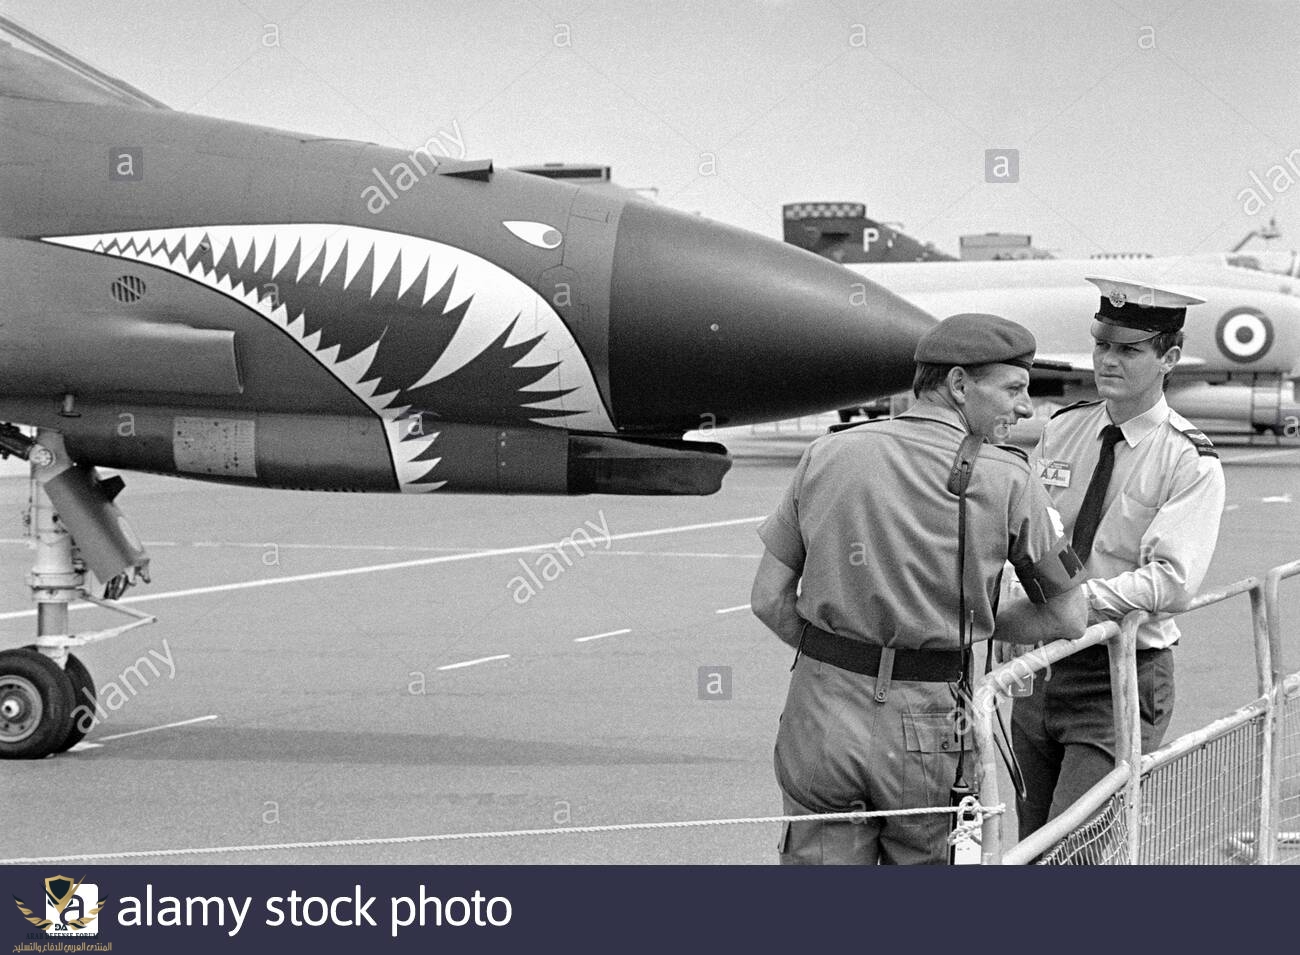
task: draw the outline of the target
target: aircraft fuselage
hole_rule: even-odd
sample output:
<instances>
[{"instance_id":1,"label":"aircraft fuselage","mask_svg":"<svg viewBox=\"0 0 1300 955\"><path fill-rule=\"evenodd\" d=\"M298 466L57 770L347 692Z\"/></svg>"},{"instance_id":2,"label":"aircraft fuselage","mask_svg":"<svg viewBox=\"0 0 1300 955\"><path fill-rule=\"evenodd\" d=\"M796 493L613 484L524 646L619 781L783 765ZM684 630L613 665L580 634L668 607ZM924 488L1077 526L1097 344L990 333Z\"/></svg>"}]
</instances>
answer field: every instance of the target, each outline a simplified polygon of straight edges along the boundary
<instances>
[{"instance_id":1,"label":"aircraft fuselage","mask_svg":"<svg viewBox=\"0 0 1300 955\"><path fill-rule=\"evenodd\" d=\"M355 490L700 493L715 489L728 461L719 445L680 442L683 432L810 413L907 387L915 341L932 320L922 311L835 264L774 241L624 196L436 155L272 130L163 110L5 98L0 116L0 258L6 277L4 349L0 356L0 419L59 430L73 458L97 464L267 485Z\"/></svg>"}]
</instances>

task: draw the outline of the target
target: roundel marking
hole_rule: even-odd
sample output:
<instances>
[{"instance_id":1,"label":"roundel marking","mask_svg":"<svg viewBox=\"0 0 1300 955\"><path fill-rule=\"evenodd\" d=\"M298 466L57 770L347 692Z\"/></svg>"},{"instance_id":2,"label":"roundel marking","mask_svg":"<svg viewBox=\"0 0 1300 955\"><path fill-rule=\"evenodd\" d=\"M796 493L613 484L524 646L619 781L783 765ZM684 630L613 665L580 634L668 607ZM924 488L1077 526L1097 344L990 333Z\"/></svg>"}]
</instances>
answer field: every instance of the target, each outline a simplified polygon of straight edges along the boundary
<instances>
[{"instance_id":1,"label":"roundel marking","mask_svg":"<svg viewBox=\"0 0 1300 955\"><path fill-rule=\"evenodd\" d=\"M1239 308L1228 312L1220 319L1216 327L1216 343L1223 354L1232 361L1242 363L1253 362L1263 357L1270 349L1274 339L1273 325L1267 316L1258 310L1247 308Z\"/></svg>"}]
</instances>

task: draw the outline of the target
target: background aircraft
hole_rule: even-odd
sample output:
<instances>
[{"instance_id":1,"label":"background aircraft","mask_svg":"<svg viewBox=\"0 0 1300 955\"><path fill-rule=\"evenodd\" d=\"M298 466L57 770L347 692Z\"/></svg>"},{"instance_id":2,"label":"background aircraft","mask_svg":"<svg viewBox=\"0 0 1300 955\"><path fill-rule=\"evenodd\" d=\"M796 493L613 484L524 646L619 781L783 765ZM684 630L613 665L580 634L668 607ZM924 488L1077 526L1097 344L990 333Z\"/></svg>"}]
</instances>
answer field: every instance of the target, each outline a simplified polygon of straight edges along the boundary
<instances>
[{"instance_id":1,"label":"background aircraft","mask_svg":"<svg viewBox=\"0 0 1300 955\"><path fill-rule=\"evenodd\" d=\"M801 249L607 190L440 156L430 142L412 152L178 113L1 17L8 43L0 44L0 258L6 292L0 314L0 448L29 460L59 519L35 495L39 648L0 652L0 756L42 756L81 738L68 713L90 678L67 650L67 605L84 592L67 533L111 597L147 573L148 557L112 502L122 482L99 480L95 465L266 487L378 492L705 494L716 491L730 461L720 444L682 441L685 431L812 413L907 387L916 341L934 320L907 301Z\"/></svg>"},{"instance_id":2,"label":"background aircraft","mask_svg":"<svg viewBox=\"0 0 1300 955\"><path fill-rule=\"evenodd\" d=\"M989 258L959 261L906 235L894 227L866 217L864 205L856 203L798 203L785 206L786 240L843 263L866 279L887 287L937 317L963 311L990 311L1020 322L1033 330L1040 345L1031 388L1036 396L1066 402L1094 396L1086 320L1096 311L1098 292L1084 276L1103 276L1175 288L1206 301L1188 310L1185 351L1167 391L1170 405L1194 420L1213 419L1294 435L1299 417L1293 380L1300 372L1300 262L1291 253L1233 253L1157 258L1130 255L1084 259L1054 259L1032 249L1028 236L1003 236L1002 253L995 252L995 234L968 238L983 242L963 242Z\"/></svg>"}]
</instances>

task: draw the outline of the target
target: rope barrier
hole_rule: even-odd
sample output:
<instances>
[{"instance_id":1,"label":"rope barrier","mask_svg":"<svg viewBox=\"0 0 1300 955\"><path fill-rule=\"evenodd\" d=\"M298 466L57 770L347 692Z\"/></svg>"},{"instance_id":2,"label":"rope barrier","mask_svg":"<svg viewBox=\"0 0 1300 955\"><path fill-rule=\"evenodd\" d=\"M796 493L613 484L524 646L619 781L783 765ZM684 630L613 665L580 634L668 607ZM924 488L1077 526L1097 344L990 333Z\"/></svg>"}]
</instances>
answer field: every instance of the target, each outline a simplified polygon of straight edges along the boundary
<instances>
[{"instance_id":1,"label":"rope barrier","mask_svg":"<svg viewBox=\"0 0 1300 955\"><path fill-rule=\"evenodd\" d=\"M817 821L826 822L859 822L874 818L931 814L950 814L962 811L975 811L976 820L955 828L953 835L968 829L978 833L984 815L999 815L1006 811L1005 804L968 806L964 803L959 807L922 807L898 810L854 811L820 814L787 815L722 819L613 824L571 827L331 840L305 842L124 851L43 857L0 859L0 865L43 865L78 862L109 862L119 860L204 855L416 844L481 839L494 839L676 829L700 827Z\"/></svg>"},{"instance_id":2,"label":"rope barrier","mask_svg":"<svg viewBox=\"0 0 1300 955\"><path fill-rule=\"evenodd\" d=\"M1001 804L993 807L983 807L975 796L965 796L954 810L964 815L970 812L971 818L954 826L948 837L948 844L952 847L967 840L979 844L981 835L984 816L998 815L1005 811L1005 805Z\"/></svg>"}]
</instances>

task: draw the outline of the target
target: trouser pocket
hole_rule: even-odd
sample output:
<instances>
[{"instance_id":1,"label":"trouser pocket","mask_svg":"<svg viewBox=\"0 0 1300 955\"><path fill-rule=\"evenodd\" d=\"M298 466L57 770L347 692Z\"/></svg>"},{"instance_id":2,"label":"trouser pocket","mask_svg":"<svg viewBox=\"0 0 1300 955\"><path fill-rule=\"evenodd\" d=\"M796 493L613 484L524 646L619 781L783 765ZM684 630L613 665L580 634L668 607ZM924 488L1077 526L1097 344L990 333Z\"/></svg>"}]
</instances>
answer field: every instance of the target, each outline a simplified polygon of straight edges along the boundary
<instances>
[{"instance_id":1,"label":"trouser pocket","mask_svg":"<svg viewBox=\"0 0 1300 955\"><path fill-rule=\"evenodd\" d=\"M904 783L901 789L909 806L946 806L955 777L957 759L961 744L951 712L920 712L910 711L902 714L904 740L907 752Z\"/></svg>"}]
</instances>

